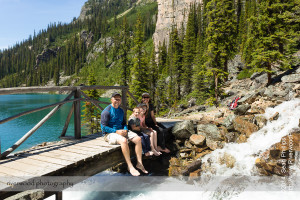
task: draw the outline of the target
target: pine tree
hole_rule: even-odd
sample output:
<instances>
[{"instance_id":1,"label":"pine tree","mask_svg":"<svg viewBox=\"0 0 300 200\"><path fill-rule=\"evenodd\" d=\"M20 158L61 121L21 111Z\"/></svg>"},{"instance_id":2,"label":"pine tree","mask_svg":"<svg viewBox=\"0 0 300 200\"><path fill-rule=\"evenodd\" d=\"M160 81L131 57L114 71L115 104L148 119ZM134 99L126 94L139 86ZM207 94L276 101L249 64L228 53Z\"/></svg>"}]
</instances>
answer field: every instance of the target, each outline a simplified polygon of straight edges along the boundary
<instances>
[{"instance_id":1,"label":"pine tree","mask_svg":"<svg viewBox=\"0 0 300 200\"><path fill-rule=\"evenodd\" d=\"M257 6L257 14L250 18L250 23L253 28L251 30L251 36L249 39L248 43L253 42L254 46L253 51L251 55L252 60L248 62L254 71L263 72L267 72L268 76L268 84L272 83L271 82L272 66L276 64L282 66L280 67L286 68L290 66L290 59L289 55L292 54L290 46L295 46L296 42L296 38L299 33L299 23L293 19L295 19L295 7L299 6L300 2L296 0L262 0ZM298 14L298 20L299 18L299 12Z\"/></svg>"},{"instance_id":2,"label":"pine tree","mask_svg":"<svg viewBox=\"0 0 300 200\"><path fill-rule=\"evenodd\" d=\"M147 64L145 59L146 57L144 46L143 47L144 37L143 26L140 13L139 15L138 13L135 29L134 35L133 60L133 65L131 71L132 76L132 80L130 85L130 89L129 89L133 95L137 98L141 97L142 93L148 91L148 87L149 79L147 68ZM132 106L132 102L128 102L131 104Z\"/></svg>"},{"instance_id":3,"label":"pine tree","mask_svg":"<svg viewBox=\"0 0 300 200\"><path fill-rule=\"evenodd\" d=\"M207 86L206 82L208 82L206 74L206 70L204 66L205 58L204 53L206 48L205 43L205 38L207 25L206 21L206 3L204 0L204 2L200 4L197 12L198 18L198 22L199 26L198 30L197 43L196 49L195 64L193 79L193 89L192 96L196 98L197 98L197 100L201 102L203 100L207 98L208 91L207 90L208 86Z\"/></svg>"},{"instance_id":4,"label":"pine tree","mask_svg":"<svg viewBox=\"0 0 300 200\"><path fill-rule=\"evenodd\" d=\"M121 56L121 85L127 86L130 80L130 60L129 56L130 44L131 43L130 38L127 20L126 17L124 17L123 22L121 36L122 37L121 39L122 41L120 46Z\"/></svg>"},{"instance_id":5,"label":"pine tree","mask_svg":"<svg viewBox=\"0 0 300 200\"><path fill-rule=\"evenodd\" d=\"M105 68L107 65L107 43L106 38L104 38L103 51L103 61Z\"/></svg>"},{"instance_id":6,"label":"pine tree","mask_svg":"<svg viewBox=\"0 0 300 200\"><path fill-rule=\"evenodd\" d=\"M59 67L57 66L55 69L54 73L54 77L53 77L55 85L58 86L59 85L60 75Z\"/></svg>"},{"instance_id":7,"label":"pine tree","mask_svg":"<svg viewBox=\"0 0 300 200\"><path fill-rule=\"evenodd\" d=\"M149 81L150 85L149 86L150 96L154 97L156 96L156 92L155 92L157 85L158 71L158 67L156 61L156 56L154 44L152 50L150 57L149 66Z\"/></svg>"},{"instance_id":8,"label":"pine tree","mask_svg":"<svg viewBox=\"0 0 300 200\"><path fill-rule=\"evenodd\" d=\"M83 112L83 122L89 129L91 134L92 134L99 131L100 129L99 122L98 122L100 118L100 112L98 108L93 104L90 102L85 102ZM99 94L97 90L94 89L92 90L87 91L87 96L88 96L92 99L97 100L100 98ZM88 85L96 85L96 79L94 73L95 72L90 72L89 75Z\"/></svg>"},{"instance_id":9,"label":"pine tree","mask_svg":"<svg viewBox=\"0 0 300 200\"><path fill-rule=\"evenodd\" d=\"M257 4L256 0L249 0L245 2L245 6L241 14L243 17L240 24L239 37L240 38L241 38L240 50L243 59L246 64L251 62L252 58L251 55L253 51L255 48L254 42L253 40L255 39L251 33L253 28L255 28L255 24L251 23L250 20L253 16L257 15L257 11L256 10Z\"/></svg>"},{"instance_id":10,"label":"pine tree","mask_svg":"<svg viewBox=\"0 0 300 200\"><path fill-rule=\"evenodd\" d=\"M233 7L234 3L234 0L211 0L207 5L207 14L208 26L206 30L206 38L207 48L205 53L206 57L206 60L204 68L207 69L207 75L213 78L213 88L214 94L215 102L216 106L217 104L220 82L220 78L224 78L224 80L227 80L227 68L228 60L232 58L236 52L236 19L235 12Z\"/></svg>"},{"instance_id":11,"label":"pine tree","mask_svg":"<svg viewBox=\"0 0 300 200\"><path fill-rule=\"evenodd\" d=\"M166 87L166 80L168 75L167 74L167 50L166 45L164 40L163 45L159 44L158 66L158 72L156 94L156 112L159 113L160 108L166 104L166 100L167 96L166 97L167 92Z\"/></svg>"},{"instance_id":12,"label":"pine tree","mask_svg":"<svg viewBox=\"0 0 300 200\"><path fill-rule=\"evenodd\" d=\"M195 14L196 16L195 9L194 10L195 5L191 5L190 11L189 13L186 31L183 43L183 57L182 78L182 85L184 88L184 95L188 95L192 90L192 80L193 70L194 58L196 50L196 42L197 28L195 20Z\"/></svg>"},{"instance_id":13,"label":"pine tree","mask_svg":"<svg viewBox=\"0 0 300 200\"><path fill-rule=\"evenodd\" d=\"M169 50L168 54L169 60L169 74L170 78L169 85L169 97L171 101L171 105L180 99L181 99L182 94L181 93L182 73L182 44L179 38L178 31L176 27L173 27L173 29L170 35Z\"/></svg>"}]
</instances>

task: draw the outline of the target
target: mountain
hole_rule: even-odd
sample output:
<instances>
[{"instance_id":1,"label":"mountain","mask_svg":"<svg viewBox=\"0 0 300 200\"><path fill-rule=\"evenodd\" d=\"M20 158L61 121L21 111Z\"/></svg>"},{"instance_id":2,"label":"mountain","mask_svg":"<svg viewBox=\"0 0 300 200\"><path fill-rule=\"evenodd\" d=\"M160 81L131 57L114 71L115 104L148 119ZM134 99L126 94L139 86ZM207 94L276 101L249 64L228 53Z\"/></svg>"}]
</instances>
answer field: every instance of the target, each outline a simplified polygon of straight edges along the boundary
<instances>
[{"instance_id":1,"label":"mountain","mask_svg":"<svg viewBox=\"0 0 300 200\"><path fill-rule=\"evenodd\" d=\"M83 6L79 17L68 24L55 23L49 24L47 30L42 30L22 42L17 44L11 48L0 52L0 87L11 87L45 85L73 85L88 84L89 76L95 76L97 85L128 85L134 96L139 98L143 92L148 91L152 97L158 111L168 112L170 108L175 108L181 105L187 105L191 99L196 99L197 104L217 104L226 95L222 89L227 81L248 78L255 72L267 74L266 78L268 85L272 83L275 74L299 66L299 53L295 54L300 48L299 32L300 6L298 0L284 1L274 0L262 3L252 0L110 0L88 0Z\"/></svg>"}]
</instances>

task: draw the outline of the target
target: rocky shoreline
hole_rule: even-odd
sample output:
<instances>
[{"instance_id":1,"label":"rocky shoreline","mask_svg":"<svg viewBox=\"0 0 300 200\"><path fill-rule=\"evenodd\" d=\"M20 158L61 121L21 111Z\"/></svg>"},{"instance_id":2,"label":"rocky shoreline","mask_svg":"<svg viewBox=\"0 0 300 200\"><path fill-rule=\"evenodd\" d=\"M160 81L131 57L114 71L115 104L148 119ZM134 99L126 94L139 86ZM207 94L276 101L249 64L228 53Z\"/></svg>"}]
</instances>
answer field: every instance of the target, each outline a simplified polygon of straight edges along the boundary
<instances>
[{"instance_id":1,"label":"rocky shoreline","mask_svg":"<svg viewBox=\"0 0 300 200\"><path fill-rule=\"evenodd\" d=\"M170 159L169 176L176 176L181 175L188 176L192 179L199 177L204 172L211 170L207 164L202 163L202 158L217 149L222 149L226 143L245 143L253 133L263 128L268 121L276 121L281 114L277 112L269 118L265 118L264 114L267 108L279 105L283 102L296 98L300 98L300 67L294 69L291 74L283 75L277 74L282 79L266 87L266 74L255 74L250 78L242 80L237 80L226 83L227 87L223 89L229 96L222 100L219 108L203 106L193 106L186 109L178 108L179 111L171 116L177 119L185 120L176 124L172 131L175 139L171 146L173 151L178 151L177 156ZM256 159L255 164L258 174L267 176L274 175L285 176L289 175L288 166L296 161L286 159L282 163L282 156L295 158L295 154L300 153L300 119L294 119L299 121L299 126L292 131L288 136L283 137L280 143L273 144L268 150L264 152ZM230 168L234 167L235 159L230 155L225 153L220 162ZM225 105L237 96L242 97L238 102L238 107L232 111ZM293 148L288 150L284 148L282 141L289 141Z\"/></svg>"}]
</instances>

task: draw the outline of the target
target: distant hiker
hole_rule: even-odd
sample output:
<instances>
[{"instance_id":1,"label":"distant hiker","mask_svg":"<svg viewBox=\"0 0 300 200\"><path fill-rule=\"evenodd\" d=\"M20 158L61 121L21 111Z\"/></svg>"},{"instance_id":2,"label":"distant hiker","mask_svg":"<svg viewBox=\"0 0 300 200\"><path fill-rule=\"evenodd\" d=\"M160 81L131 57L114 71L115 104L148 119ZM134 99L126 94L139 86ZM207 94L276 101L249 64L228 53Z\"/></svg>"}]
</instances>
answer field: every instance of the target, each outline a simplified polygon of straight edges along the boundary
<instances>
[{"instance_id":1,"label":"distant hiker","mask_svg":"<svg viewBox=\"0 0 300 200\"><path fill-rule=\"evenodd\" d=\"M133 113L130 117L128 122L129 130L130 130L136 133L141 138L143 154L144 152L145 156L151 156L153 155L153 151L152 153L151 149L150 139L149 135L145 134L143 130L141 129L139 116L140 114L140 109L137 107L133 109Z\"/></svg>"},{"instance_id":2,"label":"distant hiker","mask_svg":"<svg viewBox=\"0 0 300 200\"><path fill-rule=\"evenodd\" d=\"M228 106L230 110L232 110L236 108L238 104L237 103L240 98L241 100L241 98L237 96L236 98L235 96L235 98L232 102L227 105Z\"/></svg>"},{"instance_id":3,"label":"distant hiker","mask_svg":"<svg viewBox=\"0 0 300 200\"><path fill-rule=\"evenodd\" d=\"M150 136L151 151L155 154L154 155L158 156L162 154L158 149L157 144L157 132L151 128L146 125L145 120L145 115L147 112L147 105L145 104L139 104L138 106L140 110L140 114L139 116L140 122L140 126L143 132L148 135Z\"/></svg>"},{"instance_id":4,"label":"distant hiker","mask_svg":"<svg viewBox=\"0 0 300 200\"><path fill-rule=\"evenodd\" d=\"M149 93L143 93L142 95L142 99L141 103L143 103L147 105L147 111L145 115L145 120L146 126L147 126L153 129L157 132L157 139L158 151L161 151L166 153L170 153L170 151L165 145L165 132L166 128L161 124L157 123L156 120L154 113L154 108L152 103L151 102L150 96Z\"/></svg>"},{"instance_id":5,"label":"distant hiker","mask_svg":"<svg viewBox=\"0 0 300 200\"><path fill-rule=\"evenodd\" d=\"M130 152L128 144L128 140L132 141L135 145L135 150L137 158L137 163L136 167L145 173L149 173L145 169L142 163L142 149L141 138L135 133L131 131L127 128L124 112L119 106L121 105L121 95L116 92L111 95L111 104L104 109L101 114L101 127L102 131L106 134L104 139L110 144L120 144L121 146L122 152L128 167L128 171L134 176L138 176L141 174L136 170L132 164L130 157Z\"/></svg>"}]
</instances>

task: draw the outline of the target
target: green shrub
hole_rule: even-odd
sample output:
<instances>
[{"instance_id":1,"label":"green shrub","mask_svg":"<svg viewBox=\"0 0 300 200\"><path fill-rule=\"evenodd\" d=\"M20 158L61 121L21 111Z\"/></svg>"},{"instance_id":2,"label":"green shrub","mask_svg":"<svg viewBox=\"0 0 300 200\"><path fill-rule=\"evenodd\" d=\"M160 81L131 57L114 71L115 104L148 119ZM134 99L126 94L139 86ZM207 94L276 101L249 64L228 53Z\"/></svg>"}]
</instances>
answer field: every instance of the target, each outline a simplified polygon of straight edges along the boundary
<instances>
[{"instance_id":1,"label":"green shrub","mask_svg":"<svg viewBox=\"0 0 300 200\"><path fill-rule=\"evenodd\" d=\"M240 80L248 78L250 78L253 73L253 71L249 69L244 69L238 74L237 79Z\"/></svg>"}]
</instances>

